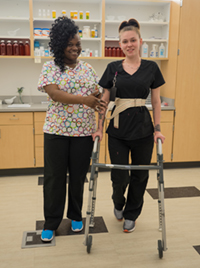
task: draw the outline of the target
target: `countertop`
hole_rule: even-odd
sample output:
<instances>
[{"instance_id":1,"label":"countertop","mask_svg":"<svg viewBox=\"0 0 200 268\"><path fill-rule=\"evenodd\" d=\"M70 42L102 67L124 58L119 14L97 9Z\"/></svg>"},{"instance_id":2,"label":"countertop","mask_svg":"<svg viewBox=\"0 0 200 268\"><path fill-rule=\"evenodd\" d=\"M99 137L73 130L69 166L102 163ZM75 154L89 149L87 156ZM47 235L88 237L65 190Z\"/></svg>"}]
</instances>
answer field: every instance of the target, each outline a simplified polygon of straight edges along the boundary
<instances>
[{"instance_id":1,"label":"countertop","mask_svg":"<svg viewBox=\"0 0 200 268\"><path fill-rule=\"evenodd\" d=\"M47 110L48 104L46 103L38 103L36 104L30 104L30 107L20 107L12 106L14 107L9 107L9 105L4 104L0 105L0 112L45 112ZM171 110L175 110L175 107L173 106L161 106L161 110L164 111ZM150 110L152 110L152 106L151 105L147 105L147 108ZM28 106L27 104L26 106Z\"/></svg>"}]
</instances>

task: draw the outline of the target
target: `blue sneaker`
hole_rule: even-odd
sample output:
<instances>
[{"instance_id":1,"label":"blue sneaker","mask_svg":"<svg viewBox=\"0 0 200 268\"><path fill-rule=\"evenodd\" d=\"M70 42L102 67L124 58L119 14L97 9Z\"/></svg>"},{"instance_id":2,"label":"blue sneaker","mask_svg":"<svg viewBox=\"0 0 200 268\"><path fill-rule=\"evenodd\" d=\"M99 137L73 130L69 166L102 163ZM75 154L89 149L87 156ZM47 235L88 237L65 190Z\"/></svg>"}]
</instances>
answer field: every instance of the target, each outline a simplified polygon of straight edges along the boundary
<instances>
[{"instance_id":1,"label":"blue sneaker","mask_svg":"<svg viewBox=\"0 0 200 268\"><path fill-rule=\"evenodd\" d=\"M41 240L44 242L51 242L53 240L54 236L54 232L51 230L43 230L41 234Z\"/></svg>"},{"instance_id":2,"label":"blue sneaker","mask_svg":"<svg viewBox=\"0 0 200 268\"><path fill-rule=\"evenodd\" d=\"M83 228L83 224L82 221L78 221L72 220L71 223L71 227L72 231L76 232L80 232Z\"/></svg>"}]
</instances>

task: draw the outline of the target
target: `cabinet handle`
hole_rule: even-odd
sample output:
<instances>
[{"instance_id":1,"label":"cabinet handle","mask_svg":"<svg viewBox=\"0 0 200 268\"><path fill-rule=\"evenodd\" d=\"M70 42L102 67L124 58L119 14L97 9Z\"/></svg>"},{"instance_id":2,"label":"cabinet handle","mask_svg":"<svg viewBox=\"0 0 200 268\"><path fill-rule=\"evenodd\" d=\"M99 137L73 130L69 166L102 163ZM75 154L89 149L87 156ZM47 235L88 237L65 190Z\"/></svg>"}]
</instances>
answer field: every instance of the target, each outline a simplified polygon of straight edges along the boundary
<instances>
[{"instance_id":1,"label":"cabinet handle","mask_svg":"<svg viewBox=\"0 0 200 268\"><path fill-rule=\"evenodd\" d=\"M10 120L19 120L19 118L10 118Z\"/></svg>"}]
</instances>

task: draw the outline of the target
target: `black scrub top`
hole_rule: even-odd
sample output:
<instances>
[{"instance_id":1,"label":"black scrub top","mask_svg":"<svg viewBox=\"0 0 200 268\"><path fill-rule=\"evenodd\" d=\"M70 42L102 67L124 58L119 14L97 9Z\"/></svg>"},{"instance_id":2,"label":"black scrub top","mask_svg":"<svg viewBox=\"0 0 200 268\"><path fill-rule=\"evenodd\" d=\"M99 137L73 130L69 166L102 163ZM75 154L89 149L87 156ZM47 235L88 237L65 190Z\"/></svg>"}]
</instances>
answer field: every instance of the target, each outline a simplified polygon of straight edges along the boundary
<instances>
[{"instance_id":1,"label":"black scrub top","mask_svg":"<svg viewBox=\"0 0 200 268\"><path fill-rule=\"evenodd\" d=\"M113 79L117 71L116 83L115 85L117 89L116 97L129 99L135 98L146 99L148 96L151 89L157 88L164 84L165 82L160 70L156 62L142 59L141 64L138 70L132 75L128 74L123 68L122 64L123 60L112 62L108 64L106 69L99 82L99 85L108 90L112 88L113 84ZM140 107L132 107L127 109L119 114L119 129L115 128L113 124L114 119L111 119L108 128L106 132L111 136L119 139L130 140L134 140L144 138L149 136L153 134L154 129L150 114L146 106ZM113 114L115 106L112 111Z\"/></svg>"}]
</instances>

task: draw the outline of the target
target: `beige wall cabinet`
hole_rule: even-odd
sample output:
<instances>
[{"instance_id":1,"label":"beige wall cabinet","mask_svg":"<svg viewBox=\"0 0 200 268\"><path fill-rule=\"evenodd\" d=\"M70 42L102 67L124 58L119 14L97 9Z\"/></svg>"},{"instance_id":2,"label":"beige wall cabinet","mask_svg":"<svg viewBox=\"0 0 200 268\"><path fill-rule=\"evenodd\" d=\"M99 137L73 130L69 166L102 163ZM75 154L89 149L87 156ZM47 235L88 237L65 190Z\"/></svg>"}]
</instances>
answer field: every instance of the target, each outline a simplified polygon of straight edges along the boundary
<instances>
[{"instance_id":1,"label":"beige wall cabinet","mask_svg":"<svg viewBox=\"0 0 200 268\"><path fill-rule=\"evenodd\" d=\"M34 166L34 154L33 131L33 113L32 112L28 113L0 113L0 169L30 168Z\"/></svg>"},{"instance_id":2,"label":"beige wall cabinet","mask_svg":"<svg viewBox=\"0 0 200 268\"><path fill-rule=\"evenodd\" d=\"M200 23L200 15L199 17L200 4L200 0L183 0L180 16L179 51L177 73L176 93L175 104L176 108L175 125L174 135L173 156L173 162L187 162L191 161L193 162L200 161L200 85L200 78L199 80L200 73L199 69L200 49L199 51L200 37L198 27Z\"/></svg>"},{"instance_id":3,"label":"beige wall cabinet","mask_svg":"<svg viewBox=\"0 0 200 268\"><path fill-rule=\"evenodd\" d=\"M44 151L43 153L44 147L44 142L43 127L45 119L46 113L47 112L34 112L34 127L35 137L34 135L35 141L35 167L43 167L44 165Z\"/></svg>"}]
</instances>

